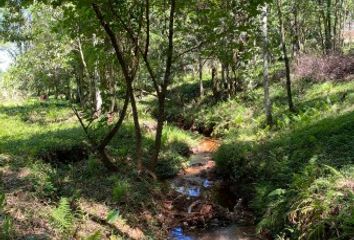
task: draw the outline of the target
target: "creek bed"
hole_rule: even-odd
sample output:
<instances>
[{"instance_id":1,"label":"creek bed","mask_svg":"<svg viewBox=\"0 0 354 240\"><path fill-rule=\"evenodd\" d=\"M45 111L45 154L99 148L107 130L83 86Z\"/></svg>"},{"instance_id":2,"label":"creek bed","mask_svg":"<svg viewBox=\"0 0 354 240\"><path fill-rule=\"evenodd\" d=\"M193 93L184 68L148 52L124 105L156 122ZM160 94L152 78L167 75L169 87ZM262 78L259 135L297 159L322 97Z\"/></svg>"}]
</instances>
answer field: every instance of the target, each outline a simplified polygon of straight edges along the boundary
<instances>
[{"instance_id":1,"label":"creek bed","mask_svg":"<svg viewBox=\"0 0 354 240\"><path fill-rule=\"evenodd\" d=\"M248 212L242 205L242 199L237 199L230 189L218 175L215 167L215 163L212 159L212 154L217 148L219 144L215 139L205 138L193 151L190 162L190 166L179 173L178 176L170 181L170 186L174 190L174 194L168 204L174 218L174 226L170 229L169 239L174 240L234 240L250 240L257 239L253 222L253 215Z\"/></svg>"}]
</instances>

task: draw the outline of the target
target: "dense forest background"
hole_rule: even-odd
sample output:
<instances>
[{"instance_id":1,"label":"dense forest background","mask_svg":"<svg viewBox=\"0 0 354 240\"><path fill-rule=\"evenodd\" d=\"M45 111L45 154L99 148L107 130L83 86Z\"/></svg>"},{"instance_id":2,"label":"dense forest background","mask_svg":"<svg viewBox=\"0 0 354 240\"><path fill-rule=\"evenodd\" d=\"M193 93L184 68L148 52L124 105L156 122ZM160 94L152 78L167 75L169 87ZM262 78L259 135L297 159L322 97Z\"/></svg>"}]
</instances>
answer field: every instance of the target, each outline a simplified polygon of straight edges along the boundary
<instances>
[{"instance_id":1,"label":"dense forest background","mask_svg":"<svg viewBox=\"0 0 354 240\"><path fill-rule=\"evenodd\" d=\"M252 226L252 239L354 239L354 33L354 2L350 0L139 0L75 0L50 0L44 1L10 0L0 2L0 52L11 65L0 73L0 239L195 239L186 235L175 236L176 226L188 232L218 229L227 225ZM214 187L199 196L189 195L174 185L178 181L187 181L182 175L203 178L203 190L210 186L204 182L215 182ZM200 158L198 174L188 172L195 167L195 156ZM226 193L227 204L219 202L222 192Z\"/></svg>"}]
</instances>

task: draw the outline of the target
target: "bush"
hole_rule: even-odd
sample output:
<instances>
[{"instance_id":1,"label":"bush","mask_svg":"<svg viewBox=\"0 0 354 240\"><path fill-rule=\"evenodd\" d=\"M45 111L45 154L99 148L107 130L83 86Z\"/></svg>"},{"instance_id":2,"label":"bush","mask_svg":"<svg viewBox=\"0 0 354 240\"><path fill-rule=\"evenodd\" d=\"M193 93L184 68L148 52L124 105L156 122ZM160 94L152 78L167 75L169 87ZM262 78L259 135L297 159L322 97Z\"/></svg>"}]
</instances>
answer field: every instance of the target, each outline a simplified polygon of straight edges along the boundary
<instances>
[{"instance_id":1,"label":"bush","mask_svg":"<svg viewBox=\"0 0 354 240\"><path fill-rule=\"evenodd\" d=\"M30 182L33 184L33 190L39 195L37 196L48 197L53 197L58 190L58 180L59 178L56 169L51 168L51 166L42 162L38 161L35 161L31 166L31 174L29 177Z\"/></svg>"},{"instance_id":2,"label":"bush","mask_svg":"<svg viewBox=\"0 0 354 240\"><path fill-rule=\"evenodd\" d=\"M338 171L330 166L317 164L315 161L309 165L300 173L295 175L289 189L276 189L267 195L263 203L267 209L259 225L260 228L271 229L276 232L283 231L280 235L287 236L293 239L350 239L354 232L354 223L353 219L354 207L354 191L353 187L354 183L354 170L352 167L347 170ZM286 230L282 229L284 225L290 226Z\"/></svg>"},{"instance_id":3,"label":"bush","mask_svg":"<svg viewBox=\"0 0 354 240\"><path fill-rule=\"evenodd\" d=\"M173 177L178 173L186 159L177 153L172 151L167 151L162 153L156 167L156 173L159 178L164 179Z\"/></svg>"},{"instance_id":4,"label":"bush","mask_svg":"<svg viewBox=\"0 0 354 240\"><path fill-rule=\"evenodd\" d=\"M297 59L297 63L294 67L294 73L301 78L306 79L311 79L316 81L337 80L348 80L349 77L354 74L354 56L350 55L328 55L324 56L306 55L302 55Z\"/></svg>"},{"instance_id":5,"label":"bush","mask_svg":"<svg viewBox=\"0 0 354 240\"><path fill-rule=\"evenodd\" d=\"M221 170L224 175L228 175L234 181L238 183L243 182L247 182L251 180L255 175L255 170L251 155L253 147L252 148L252 143L248 142L238 142L236 143L231 143L222 145L217 151L214 155L214 159L216 162L217 167Z\"/></svg>"},{"instance_id":6,"label":"bush","mask_svg":"<svg viewBox=\"0 0 354 240\"><path fill-rule=\"evenodd\" d=\"M190 147L187 143L178 141L173 141L175 142L172 142L170 147L171 151L173 151L177 153L182 156L187 157L189 157L191 153Z\"/></svg>"}]
</instances>

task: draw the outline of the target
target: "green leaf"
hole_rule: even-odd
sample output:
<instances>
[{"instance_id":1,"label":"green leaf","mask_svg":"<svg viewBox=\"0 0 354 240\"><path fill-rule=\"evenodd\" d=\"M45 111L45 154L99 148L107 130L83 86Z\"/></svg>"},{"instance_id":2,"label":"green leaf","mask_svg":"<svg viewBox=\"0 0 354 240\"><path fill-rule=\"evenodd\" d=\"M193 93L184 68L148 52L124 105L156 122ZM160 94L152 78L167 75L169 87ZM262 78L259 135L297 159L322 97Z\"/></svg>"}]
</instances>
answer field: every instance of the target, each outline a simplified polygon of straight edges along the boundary
<instances>
[{"instance_id":1,"label":"green leaf","mask_svg":"<svg viewBox=\"0 0 354 240\"><path fill-rule=\"evenodd\" d=\"M116 210L113 210L109 212L106 220L108 221L106 222L112 223L116 221L119 217L120 215L120 211L118 209L114 209Z\"/></svg>"}]
</instances>

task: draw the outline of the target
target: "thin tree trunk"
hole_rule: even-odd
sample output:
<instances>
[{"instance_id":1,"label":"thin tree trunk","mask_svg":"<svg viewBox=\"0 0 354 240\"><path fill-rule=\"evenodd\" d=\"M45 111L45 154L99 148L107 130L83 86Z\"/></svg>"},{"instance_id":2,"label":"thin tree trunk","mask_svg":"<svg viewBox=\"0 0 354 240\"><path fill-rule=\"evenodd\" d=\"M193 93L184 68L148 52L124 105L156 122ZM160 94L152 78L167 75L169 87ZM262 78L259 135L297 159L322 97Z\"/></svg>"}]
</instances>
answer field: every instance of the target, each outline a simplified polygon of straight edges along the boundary
<instances>
[{"instance_id":1,"label":"thin tree trunk","mask_svg":"<svg viewBox=\"0 0 354 240\"><path fill-rule=\"evenodd\" d=\"M213 65L211 69L212 86L213 96L216 97L218 92L218 89L217 84L218 86L217 79L217 75L216 77L217 72L216 67Z\"/></svg>"},{"instance_id":2,"label":"thin tree trunk","mask_svg":"<svg viewBox=\"0 0 354 240\"><path fill-rule=\"evenodd\" d=\"M83 68L83 80L85 80L85 76L88 83L88 97L84 100L87 101L88 99L88 104L91 106L93 95L93 91L92 84L89 71L87 65L86 61L82 47L82 45L80 37L78 37L77 42L78 40L78 44L81 61Z\"/></svg>"},{"instance_id":3,"label":"thin tree trunk","mask_svg":"<svg viewBox=\"0 0 354 240\"><path fill-rule=\"evenodd\" d=\"M326 45L325 43L326 49L326 51L327 55L331 51L333 46L332 45L332 35L331 31L332 29L331 12L331 1L333 0L327 0L326 3L326 9L325 26L325 37Z\"/></svg>"},{"instance_id":4,"label":"thin tree trunk","mask_svg":"<svg viewBox=\"0 0 354 240\"><path fill-rule=\"evenodd\" d=\"M155 147L152 160L152 170L155 170L156 166L158 162L159 154L161 149L162 143L162 137L163 129L165 118L165 98L164 93L161 93L161 94L158 99L158 115L156 131L155 142Z\"/></svg>"},{"instance_id":5,"label":"thin tree trunk","mask_svg":"<svg viewBox=\"0 0 354 240\"><path fill-rule=\"evenodd\" d=\"M325 40L322 32L322 23L321 19L322 19L320 15L318 19L319 30L320 42L321 40L322 53L325 54L326 52ZM325 25L323 22L324 28L325 29ZM323 31L325 32L325 30ZM324 19L323 20L324 22Z\"/></svg>"},{"instance_id":6,"label":"thin tree trunk","mask_svg":"<svg viewBox=\"0 0 354 240\"><path fill-rule=\"evenodd\" d=\"M96 114L100 115L102 106L102 98L101 93L99 88L100 80L100 76L98 71L97 68L98 63L96 61L95 71L95 75L93 79L93 86L92 86L94 93L93 100Z\"/></svg>"},{"instance_id":7,"label":"thin tree trunk","mask_svg":"<svg viewBox=\"0 0 354 240\"><path fill-rule=\"evenodd\" d=\"M100 80L100 75L98 69L99 64L99 60L98 57L95 61L94 70L93 83L92 87L93 95L93 100L95 112L98 115L100 115L102 106L102 100L101 93L99 88ZM97 43L97 39L95 34L93 34L93 38L92 39L93 43L93 47L96 47Z\"/></svg>"},{"instance_id":8,"label":"thin tree trunk","mask_svg":"<svg viewBox=\"0 0 354 240\"><path fill-rule=\"evenodd\" d=\"M168 45L166 59L166 66L163 83L162 85L161 92L158 92L159 112L158 120L157 125L155 143L155 150L153 154L152 161L152 170L155 170L158 160L162 141L161 141L163 129L165 118L165 99L167 88L170 82L173 52L174 20L175 8L176 2L175 0L171 0L170 12L169 19Z\"/></svg>"},{"instance_id":9,"label":"thin tree trunk","mask_svg":"<svg viewBox=\"0 0 354 240\"><path fill-rule=\"evenodd\" d=\"M134 125L135 129L136 150L136 154L137 168L139 172L143 170L142 161L142 137L141 128L139 122L139 117L136 102L134 94L134 91L132 87L132 83L129 83L127 87L127 91L129 91L133 116Z\"/></svg>"},{"instance_id":10,"label":"thin tree trunk","mask_svg":"<svg viewBox=\"0 0 354 240\"><path fill-rule=\"evenodd\" d=\"M269 84L269 52L268 25L268 4L265 4L262 10L262 23L263 27L262 31L263 35L263 61L264 65L263 76L264 98L264 105L266 117L266 121L269 126L273 126L272 111L272 105L270 97Z\"/></svg>"},{"instance_id":11,"label":"thin tree trunk","mask_svg":"<svg viewBox=\"0 0 354 240\"><path fill-rule=\"evenodd\" d=\"M202 59L200 53L199 54L198 58L199 70L198 68L199 72L199 87L200 97L203 97L204 93L203 78L203 66Z\"/></svg>"},{"instance_id":12,"label":"thin tree trunk","mask_svg":"<svg viewBox=\"0 0 354 240\"><path fill-rule=\"evenodd\" d=\"M226 88L227 98L230 99L231 97L231 84L230 71L229 64L227 64L225 65L226 77Z\"/></svg>"},{"instance_id":13,"label":"thin tree trunk","mask_svg":"<svg viewBox=\"0 0 354 240\"><path fill-rule=\"evenodd\" d=\"M281 0L277 0L278 17L279 21L279 28L280 32L282 49L285 68L286 74L286 85L288 101L289 110L295 113L295 109L293 103L292 97L291 82L290 67L286 44L285 37L285 33L283 21L282 10L282 4Z\"/></svg>"},{"instance_id":14,"label":"thin tree trunk","mask_svg":"<svg viewBox=\"0 0 354 240\"><path fill-rule=\"evenodd\" d=\"M294 25L293 32L294 32L293 37L293 57L296 57L300 51L299 34L299 26L298 17L299 19L298 12L298 2L296 1L294 1L293 10L294 21Z\"/></svg>"}]
</instances>

